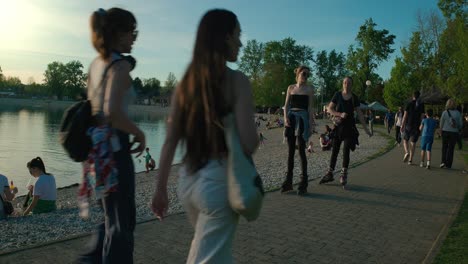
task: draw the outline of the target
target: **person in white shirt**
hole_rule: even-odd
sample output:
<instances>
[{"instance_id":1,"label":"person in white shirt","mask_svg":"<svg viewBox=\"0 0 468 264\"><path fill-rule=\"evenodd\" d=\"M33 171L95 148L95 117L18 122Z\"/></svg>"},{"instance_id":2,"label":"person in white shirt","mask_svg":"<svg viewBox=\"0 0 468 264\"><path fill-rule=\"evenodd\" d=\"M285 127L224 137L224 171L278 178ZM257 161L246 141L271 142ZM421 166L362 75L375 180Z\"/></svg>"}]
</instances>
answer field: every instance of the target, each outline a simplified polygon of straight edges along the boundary
<instances>
[{"instance_id":1,"label":"person in white shirt","mask_svg":"<svg viewBox=\"0 0 468 264\"><path fill-rule=\"evenodd\" d=\"M53 175L46 172L45 165L40 157L36 157L26 164L30 173L33 177L38 178L34 186L28 186L29 191L32 195L32 199L31 201L23 213L24 216L29 214L31 212L35 214L50 212L56 210L56 203L57 195L56 184L55 179Z\"/></svg>"},{"instance_id":2,"label":"person in white shirt","mask_svg":"<svg viewBox=\"0 0 468 264\"><path fill-rule=\"evenodd\" d=\"M452 99L448 99L446 103L446 110L442 114L440 120L440 128L442 131L442 157L441 161L440 168L451 168L453 163L454 149L457 142L458 137L463 124L462 121L462 117L460 113L456 108L456 102Z\"/></svg>"},{"instance_id":3,"label":"person in white shirt","mask_svg":"<svg viewBox=\"0 0 468 264\"><path fill-rule=\"evenodd\" d=\"M402 107L399 107L394 119L395 121L395 136L396 144L400 145L402 137L401 138L401 133L400 129L402 124L403 118L403 114Z\"/></svg>"}]
</instances>

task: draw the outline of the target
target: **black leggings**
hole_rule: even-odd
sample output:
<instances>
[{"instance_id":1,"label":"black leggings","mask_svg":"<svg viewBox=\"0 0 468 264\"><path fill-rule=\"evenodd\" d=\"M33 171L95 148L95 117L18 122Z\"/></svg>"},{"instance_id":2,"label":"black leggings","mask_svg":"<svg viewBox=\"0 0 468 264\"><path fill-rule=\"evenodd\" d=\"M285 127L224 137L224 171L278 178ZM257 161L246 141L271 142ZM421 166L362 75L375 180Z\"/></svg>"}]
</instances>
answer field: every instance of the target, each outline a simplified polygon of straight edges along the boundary
<instances>
[{"instance_id":1,"label":"black leggings","mask_svg":"<svg viewBox=\"0 0 468 264\"><path fill-rule=\"evenodd\" d=\"M288 168L287 170L288 178L292 179L294 164L294 158L296 147L296 140L298 143L298 150L300 157L301 161L302 173L303 175L307 175L307 159L305 151L306 147L306 144L302 136L296 137L297 136L292 136L287 138L288 140Z\"/></svg>"},{"instance_id":2,"label":"black leggings","mask_svg":"<svg viewBox=\"0 0 468 264\"><path fill-rule=\"evenodd\" d=\"M350 147L352 139L351 137L346 137L342 139L338 138L340 137L336 137L333 139L332 146L332 152L329 171L333 172L335 169L337 159L339 151L340 151L341 143L344 142L343 151L343 159L342 168L346 170L348 168L350 161Z\"/></svg>"}]
</instances>

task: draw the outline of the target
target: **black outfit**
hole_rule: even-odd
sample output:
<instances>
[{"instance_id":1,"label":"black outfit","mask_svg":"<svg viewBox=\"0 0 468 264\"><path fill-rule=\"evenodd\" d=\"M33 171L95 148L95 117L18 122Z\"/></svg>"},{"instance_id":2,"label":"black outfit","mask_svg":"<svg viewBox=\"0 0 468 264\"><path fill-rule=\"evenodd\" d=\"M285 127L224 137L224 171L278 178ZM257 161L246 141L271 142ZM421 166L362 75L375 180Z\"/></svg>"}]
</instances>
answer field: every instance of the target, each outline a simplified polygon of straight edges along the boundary
<instances>
[{"instance_id":1,"label":"black outfit","mask_svg":"<svg viewBox=\"0 0 468 264\"><path fill-rule=\"evenodd\" d=\"M93 236L92 240L88 246L88 252L80 256L77 262L80 263L133 263L134 235L136 220L135 191L135 179L134 166L130 152L129 135L116 129L118 135L121 147L120 151L114 153L114 159L117 167L119 184L118 185L118 191L110 193L101 201L105 214L105 222L99 225L96 232Z\"/></svg>"},{"instance_id":2,"label":"black outfit","mask_svg":"<svg viewBox=\"0 0 468 264\"><path fill-rule=\"evenodd\" d=\"M343 162L342 167L345 173L349 165L350 159L350 150L354 150L356 146L360 143L357 141L358 133L354 116L354 109L360 106L360 102L358 97L353 93L351 99L345 100L344 99L341 92L336 92L331 101L336 105L338 112L343 112L347 113L347 117L343 121L342 123L335 128L335 131L332 146L332 153L331 155L329 171L332 172L334 171L336 164L337 158L342 142L344 143L343 150Z\"/></svg>"},{"instance_id":3,"label":"black outfit","mask_svg":"<svg viewBox=\"0 0 468 264\"><path fill-rule=\"evenodd\" d=\"M417 100L413 100L409 103L407 105L405 109L407 113L407 118L406 122L404 140L408 141L410 138L412 142L417 142L420 134L419 127L421 123L421 117L424 112L425 114L425 108L424 103L420 102L419 99Z\"/></svg>"},{"instance_id":4,"label":"black outfit","mask_svg":"<svg viewBox=\"0 0 468 264\"><path fill-rule=\"evenodd\" d=\"M292 189L294 161L294 157L296 148L296 141L298 145L298 151L300 156L302 172L301 179L298 189L301 191L306 191L308 184L307 163L307 159L305 151L306 149L306 143L303 136L305 126L304 122L309 122L309 120L305 120L296 116L291 112L308 111L309 99L308 95L303 95L291 94L289 108L298 108L302 110L290 110L287 116L289 120L289 127L285 127L285 137L287 138L288 146L288 154L287 167L286 180L282 183L283 190Z\"/></svg>"},{"instance_id":5,"label":"black outfit","mask_svg":"<svg viewBox=\"0 0 468 264\"><path fill-rule=\"evenodd\" d=\"M452 167L455 145L457 144L457 140L459 136L459 132L442 131L442 154L441 163L445 164L445 167L450 168Z\"/></svg>"}]
</instances>

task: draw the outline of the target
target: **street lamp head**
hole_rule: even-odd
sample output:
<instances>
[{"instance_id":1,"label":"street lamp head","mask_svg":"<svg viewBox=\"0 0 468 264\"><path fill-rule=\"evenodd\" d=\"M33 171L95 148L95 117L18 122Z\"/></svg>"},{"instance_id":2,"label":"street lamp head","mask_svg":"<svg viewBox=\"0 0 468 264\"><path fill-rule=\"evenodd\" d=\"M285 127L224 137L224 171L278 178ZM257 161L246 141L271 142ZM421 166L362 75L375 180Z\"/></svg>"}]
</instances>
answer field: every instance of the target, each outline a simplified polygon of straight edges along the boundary
<instances>
[{"instance_id":1,"label":"street lamp head","mask_svg":"<svg viewBox=\"0 0 468 264\"><path fill-rule=\"evenodd\" d=\"M366 86L370 86L371 85L371 81L369 80L368 80L365 82Z\"/></svg>"}]
</instances>

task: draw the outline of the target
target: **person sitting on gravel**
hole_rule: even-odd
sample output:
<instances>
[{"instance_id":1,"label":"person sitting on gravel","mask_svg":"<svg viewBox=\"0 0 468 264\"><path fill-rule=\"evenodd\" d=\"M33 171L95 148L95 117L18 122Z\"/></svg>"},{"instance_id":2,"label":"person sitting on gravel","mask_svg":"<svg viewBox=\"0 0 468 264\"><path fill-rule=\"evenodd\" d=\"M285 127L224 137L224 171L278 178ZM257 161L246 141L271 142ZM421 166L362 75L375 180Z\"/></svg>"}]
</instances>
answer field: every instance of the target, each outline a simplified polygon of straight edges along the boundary
<instances>
[{"instance_id":1,"label":"person sitting on gravel","mask_svg":"<svg viewBox=\"0 0 468 264\"><path fill-rule=\"evenodd\" d=\"M18 192L18 189L12 185L12 188L10 188L9 182L7 177L1 174L0 175L0 203L0 220L6 218L7 214L8 213L4 211L4 203L8 202L13 200L15 196Z\"/></svg>"},{"instance_id":2,"label":"person sitting on gravel","mask_svg":"<svg viewBox=\"0 0 468 264\"><path fill-rule=\"evenodd\" d=\"M53 175L46 172L45 165L40 157L36 157L27 163L27 167L30 173L33 177L38 178L33 188L31 184L28 188L32 196L32 200L26 209L23 213L24 216L28 215L31 211L34 214L45 213L50 212L56 210L56 201L57 195L56 184L55 179Z\"/></svg>"},{"instance_id":3,"label":"person sitting on gravel","mask_svg":"<svg viewBox=\"0 0 468 264\"><path fill-rule=\"evenodd\" d=\"M331 149L332 143L332 141L329 136L325 134L321 134L319 140L320 140L320 144L322 151L326 151Z\"/></svg>"}]
</instances>

